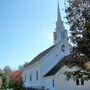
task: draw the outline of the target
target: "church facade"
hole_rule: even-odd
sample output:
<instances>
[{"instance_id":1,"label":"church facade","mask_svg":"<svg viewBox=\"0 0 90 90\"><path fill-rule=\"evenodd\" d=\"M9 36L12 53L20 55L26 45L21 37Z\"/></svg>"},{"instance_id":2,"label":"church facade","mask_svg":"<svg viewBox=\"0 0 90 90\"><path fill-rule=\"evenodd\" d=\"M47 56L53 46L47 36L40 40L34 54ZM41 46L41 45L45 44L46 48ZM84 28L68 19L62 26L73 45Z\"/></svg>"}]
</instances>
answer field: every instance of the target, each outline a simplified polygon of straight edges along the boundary
<instances>
[{"instance_id":1,"label":"church facade","mask_svg":"<svg viewBox=\"0 0 90 90\"><path fill-rule=\"evenodd\" d=\"M68 55L70 54L70 50L72 47L68 41L68 37L67 32L64 27L62 22L60 12L59 5L58 3L57 17L56 28L54 34L54 45L53 45L44 51L42 52L37 56L29 63L24 67L22 75L23 77L23 85L25 89L26 87L26 90L29 90L29 88L44 88L46 90L90 90L90 82L85 82L85 85L79 85L77 86L75 81L72 80L68 81L66 79L66 75L65 77L64 72L68 70L68 69L64 64L64 60L63 58Z\"/></svg>"}]
</instances>

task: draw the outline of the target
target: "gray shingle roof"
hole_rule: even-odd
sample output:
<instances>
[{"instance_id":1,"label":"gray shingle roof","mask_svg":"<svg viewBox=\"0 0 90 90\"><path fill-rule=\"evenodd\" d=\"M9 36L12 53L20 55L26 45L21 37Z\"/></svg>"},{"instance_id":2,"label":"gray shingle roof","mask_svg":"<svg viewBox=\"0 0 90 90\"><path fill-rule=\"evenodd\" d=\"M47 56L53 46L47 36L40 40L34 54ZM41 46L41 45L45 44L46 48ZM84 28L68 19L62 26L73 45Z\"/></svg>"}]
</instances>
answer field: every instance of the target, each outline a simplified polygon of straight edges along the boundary
<instances>
[{"instance_id":1,"label":"gray shingle roof","mask_svg":"<svg viewBox=\"0 0 90 90\"><path fill-rule=\"evenodd\" d=\"M35 63L39 61L47 54L56 46L54 45L50 47L49 48L42 52L38 55L30 62L26 65L24 66L26 67Z\"/></svg>"},{"instance_id":2,"label":"gray shingle roof","mask_svg":"<svg viewBox=\"0 0 90 90\"><path fill-rule=\"evenodd\" d=\"M48 72L43 76L45 77L54 75L65 65L66 59L68 56L66 56L61 60Z\"/></svg>"}]
</instances>

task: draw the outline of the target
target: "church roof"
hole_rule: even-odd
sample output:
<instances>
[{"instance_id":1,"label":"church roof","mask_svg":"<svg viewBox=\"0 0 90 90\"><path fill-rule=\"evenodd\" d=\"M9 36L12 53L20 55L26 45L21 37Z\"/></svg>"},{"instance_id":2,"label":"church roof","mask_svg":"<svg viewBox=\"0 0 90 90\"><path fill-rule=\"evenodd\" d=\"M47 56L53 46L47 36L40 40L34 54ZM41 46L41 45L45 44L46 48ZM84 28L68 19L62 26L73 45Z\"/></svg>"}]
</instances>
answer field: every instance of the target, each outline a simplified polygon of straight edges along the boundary
<instances>
[{"instance_id":1,"label":"church roof","mask_svg":"<svg viewBox=\"0 0 90 90\"><path fill-rule=\"evenodd\" d=\"M47 54L56 46L54 45L53 45L47 49L46 50L42 52L33 59L32 61L25 65L25 67L26 67L35 63L39 61Z\"/></svg>"},{"instance_id":2,"label":"church roof","mask_svg":"<svg viewBox=\"0 0 90 90\"><path fill-rule=\"evenodd\" d=\"M45 77L55 75L61 68L62 70L62 68L65 64L66 58L69 56L66 56L61 60L48 72L43 76Z\"/></svg>"},{"instance_id":3,"label":"church roof","mask_svg":"<svg viewBox=\"0 0 90 90\"><path fill-rule=\"evenodd\" d=\"M64 65L68 65L67 62L72 60L72 54L70 54L66 56L59 61L53 68L44 75L44 77L55 75L59 70L61 70ZM89 68L90 70L90 62L89 60L86 64L88 70ZM77 56L77 59L79 59L81 58Z\"/></svg>"}]
</instances>

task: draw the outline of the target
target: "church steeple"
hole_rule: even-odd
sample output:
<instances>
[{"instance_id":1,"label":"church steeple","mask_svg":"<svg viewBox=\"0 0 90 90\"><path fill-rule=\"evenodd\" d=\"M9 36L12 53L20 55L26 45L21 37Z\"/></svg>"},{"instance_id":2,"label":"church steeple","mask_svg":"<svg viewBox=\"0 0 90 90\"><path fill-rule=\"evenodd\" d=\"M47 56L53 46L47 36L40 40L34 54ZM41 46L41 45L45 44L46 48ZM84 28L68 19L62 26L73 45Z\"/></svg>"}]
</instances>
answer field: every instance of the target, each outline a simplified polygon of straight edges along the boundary
<instances>
[{"instance_id":1,"label":"church steeple","mask_svg":"<svg viewBox=\"0 0 90 90\"><path fill-rule=\"evenodd\" d=\"M67 33L63 25L63 23L61 19L61 17L59 5L59 0L57 0L57 17L56 28L54 34L54 44L56 44L65 39L66 39L67 35Z\"/></svg>"},{"instance_id":2,"label":"church steeple","mask_svg":"<svg viewBox=\"0 0 90 90\"><path fill-rule=\"evenodd\" d=\"M58 8L57 13L57 21L60 21L61 19L61 17L59 5L59 1L57 0L57 5L58 7L57 10Z\"/></svg>"}]
</instances>

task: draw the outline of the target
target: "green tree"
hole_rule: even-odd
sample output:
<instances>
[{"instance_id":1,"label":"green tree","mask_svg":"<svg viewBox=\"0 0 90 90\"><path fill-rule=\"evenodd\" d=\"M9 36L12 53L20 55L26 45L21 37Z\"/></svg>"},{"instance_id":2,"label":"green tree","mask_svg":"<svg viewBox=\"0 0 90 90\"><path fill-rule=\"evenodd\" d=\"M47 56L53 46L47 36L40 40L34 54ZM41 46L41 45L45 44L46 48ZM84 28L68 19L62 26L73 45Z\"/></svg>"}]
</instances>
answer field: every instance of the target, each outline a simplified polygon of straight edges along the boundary
<instances>
[{"instance_id":1,"label":"green tree","mask_svg":"<svg viewBox=\"0 0 90 90\"><path fill-rule=\"evenodd\" d=\"M69 24L70 28L70 34L71 32L70 40L73 45L74 45L70 56L72 59L67 61L67 64L69 67L78 66L79 69L80 67L80 70L78 70L73 73L72 73L74 76L78 75L76 76L82 77L83 75L83 73L81 73L81 70L84 70L86 73L87 71L86 63L90 60L90 0L65 0L66 4L66 10L65 8L67 23ZM66 74L69 76L71 75L71 73L70 72Z\"/></svg>"},{"instance_id":2,"label":"green tree","mask_svg":"<svg viewBox=\"0 0 90 90\"><path fill-rule=\"evenodd\" d=\"M9 80L6 74L4 72L2 75L2 88L7 89L9 84Z\"/></svg>"},{"instance_id":3,"label":"green tree","mask_svg":"<svg viewBox=\"0 0 90 90\"><path fill-rule=\"evenodd\" d=\"M11 72L12 71L10 67L8 65L4 67L3 71L6 73Z\"/></svg>"}]
</instances>

